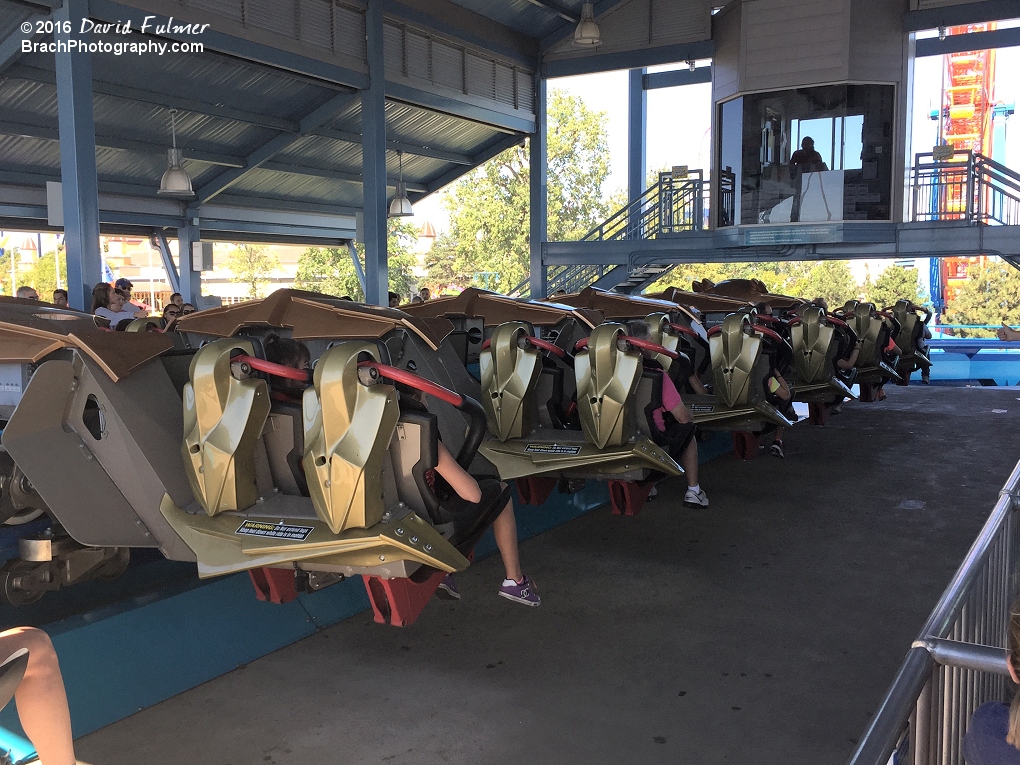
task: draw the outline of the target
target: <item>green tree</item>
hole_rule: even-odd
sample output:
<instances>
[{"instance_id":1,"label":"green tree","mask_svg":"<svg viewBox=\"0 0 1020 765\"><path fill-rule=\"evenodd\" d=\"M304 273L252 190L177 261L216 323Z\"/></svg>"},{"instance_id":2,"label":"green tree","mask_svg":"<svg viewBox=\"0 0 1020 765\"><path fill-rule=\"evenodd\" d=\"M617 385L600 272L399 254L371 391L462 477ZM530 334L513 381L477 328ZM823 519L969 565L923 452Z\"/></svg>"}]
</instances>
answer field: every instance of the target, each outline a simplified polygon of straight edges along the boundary
<instances>
[{"instance_id":1,"label":"green tree","mask_svg":"<svg viewBox=\"0 0 1020 765\"><path fill-rule=\"evenodd\" d=\"M309 248L299 258L295 283L295 287L339 297L347 296L359 301L364 297L348 248L343 247Z\"/></svg>"},{"instance_id":2,"label":"green tree","mask_svg":"<svg viewBox=\"0 0 1020 765\"><path fill-rule=\"evenodd\" d=\"M264 286L268 284L272 273L278 264L277 259L262 246L247 244L240 244L231 253L228 259L227 268L232 274L231 281L246 284L249 289L249 298L256 299L262 297Z\"/></svg>"},{"instance_id":3,"label":"green tree","mask_svg":"<svg viewBox=\"0 0 1020 765\"><path fill-rule=\"evenodd\" d=\"M802 273L787 280L784 288L785 294L810 300L819 297L823 297L831 308L842 306L847 300L858 296L859 288L854 279L847 261L822 261L814 263L801 263Z\"/></svg>"},{"instance_id":4,"label":"green tree","mask_svg":"<svg viewBox=\"0 0 1020 765\"><path fill-rule=\"evenodd\" d=\"M357 301L365 299L348 247L331 247L327 248L308 248L299 259L295 287L341 297L348 296ZM418 239L414 225L397 219L389 219L387 245L389 288L407 300L416 287L412 269L416 266L416 259L410 250ZM363 268L365 251L362 243L356 243L356 249Z\"/></svg>"},{"instance_id":5,"label":"green tree","mask_svg":"<svg viewBox=\"0 0 1020 765\"><path fill-rule=\"evenodd\" d=\"M456 240L451 235L444 233L438 237L426 255L424 260L428 283L435 286L440 293L448 285L465 285L470 284L473 274L466 259L458 249Z\"/></svg>"},{"instance_id":6,"label":"green tree","mask_svg":"<svg viewBox=\"0 0 1020 765\"><path fill-rule=\"evenodd\" d=\"M23 283L28 284L36 289L41 299L47 301L51 299L53 290L57 287L56 259L57 255L50 250L41 258L36 259L31 270L22 276ZM66 255L63 247L59 247L61 284L65 289L67 286L67 276Z\"/></svg>"},{"instance_id":7,"label":"green tree","mask_svg":"<svg viewBox=\"0 0 1020 765\"><path fill-rule=\"evenodd\" d=\"M462 178L446 196L446 206L450 212L451 236L457 252L450 266L462 286L481 281L472 276L486 272L499 274L493 288L507 291L526 278L530 270L529 205L530 164L527 144L508 149ZM609 172L606 113L589 110L582 99L554 89L550 94L548 108L548 239L553 240L577 240L606 217L611 208L603 199L603 185ZM442 257L450 262L449 251L442 251Z\"/></svg>"},{"instance_id":8,"label":"green tree","mask_svg":"<svg viewBox=\"0 0 1020 765\"><path fill-rule=\"evenodd\" d=\"M880 309L895 304L898 300L905 299L917 302L923 300L923 294L918 281L918 272L916 268L907 268L895 265L891 265L881 272L872 285L867 285L866 298Z\"/></svg>"},{"instance_id":9,"label":"green tree","mask_svg":"<svg viewBox=\"0 0 1020 765\"><path fill-rule=\"evenodd\" d=\"M971 267L968 278L950 301L944 322L955 324L976 324L997 325L1004 323L1014 326L1020 325L1020 271L998 259L985 263L983 268ZM964 330L970 336L991 336L995 330L975 330Z\"/></svg>"},{"instance_id":10,"label":"green tree","mask_svg":"<svg viewBox=\"0 0 1020 765\"><path fill-rule=\"evenodd\" d=\"M12 257L16 265L20 261L20 257L18 248L7 248L0 258L0 287L2 287L2 294L9 296L13 296L19 284L11 284L11 277Z\"/></svg>"}]
</instances>

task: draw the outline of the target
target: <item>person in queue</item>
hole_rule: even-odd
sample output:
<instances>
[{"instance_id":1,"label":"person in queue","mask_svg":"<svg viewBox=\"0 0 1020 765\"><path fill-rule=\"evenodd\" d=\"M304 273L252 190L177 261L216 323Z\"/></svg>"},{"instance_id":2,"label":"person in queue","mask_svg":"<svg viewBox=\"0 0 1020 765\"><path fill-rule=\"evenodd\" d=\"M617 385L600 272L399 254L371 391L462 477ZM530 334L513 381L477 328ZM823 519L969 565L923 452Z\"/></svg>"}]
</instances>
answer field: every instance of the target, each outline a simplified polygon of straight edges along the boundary
<instances>
[{"instance_id":1,"label":"person in queue","mask_svg":"<svg viewBox=\"0 0 1020 765\"><path fill-rule=\"evenodd\" d=\"M423 302L427 302L431 297L431 290L427 287L422 287L419 291L419 295L422 299Z\"/></svg>"},{"instance_id":2,"label":"person in queue","mask_svg":"<svg viewBox=\"0 0 1020 765\"><path fill-rule=\"evenodd\" d=\"M61 308L66 308L69 306L67 290L58 288L58 289L53 290L52 297L52 304Z\"/></svg>"},{"instance_id":3,"label":"person in queue","mask_svg":"<svg viewBox=\"0 0 1020 765\"><path fill-rule=\"evenodd\" d=\"M129 280L125 278L118 278L114 285L115 289L120 290L126 294L127 302L124 310L131 310L131 306L134 306L136 310L143 310L147 312L150 308L146 305L133 299L133 283Z\"/></svg>"},{"instance_id":4,"label":"person in queue","mask_svg":"<svg viewBox=\"0 0 1020 765\"><path fill-rule=\"evenodd\" d=\"M42 630L31 627L18 627L0 632L0 657L7 657L22 649L28 649L28 666L15 694L18 716L25 733L34 746L41 765L75 765L76 761L73 745L69 708L57 656L49 636Z\"/></svg>"},{"instance_id":5,"label":"person in queue","mask_svg":"<svg viewBox=\"0 0 1020 765\"><path fill-rule=\"evenodd\" d=\"M175 305L179 308L182 308L184 304L183 296L178 292L173 292L170 297L170 303Z\"/></svg>"},{"instance_id":6,"label":"person in queue","mask_svg":"<svg viewBox=\"0 0 1020 765\"><path fill-rule=\"evenodd\" d=\"M123 310L127 300L127 295L123 291L114 289L108 283L102 282L94 286L91 312L96 315L109 321L112 328L116 328L119 323L125 319L143 318L148 315L146 311L134 310Z\"/></svg>"},{"instance_id":7,"label":"person in queue","mask_svg":"<svg viewBox=\"0 0 1020 765\"><path fill-rule=\"evenodd\" d=\"M38 292L32 286L23 285L18 288L16 292L16 297L22 299L39 300Z\"/></svg>"},{"instance_id":8,"label":"person in queue","mask_svg":"<svg viewBox=\"0 0 1020 765\"><path fill-rule=\"evenodd\" d=\"M678 461L684 470L688 486L683 501L685 506L697 508L709 507L709 501L699 482L699 459L697 442L695 438L696 430L691 412L684 403L672 379L652 359L654 353L642 349L648 366L655 365L662 373L661 399L652 412L652 420L656 433L652 434L654 442L664 447L671 456L679 455ZM651 340L650 328L645 321L632 321L627 324L627 333L636 339ZM687 381L696 392L706 392L703 385L693 373ZM667 422L667 414L672 420Z\"/></svg>"},{"instance_id":9,"label":"person in queue","mask_svg":"<svg viewBox=\"0 0 1020 765\"><path fill-rule=\"evenodd\" d=\"M983 704L974 713L962 742L962 753L967 765L1020 765L1020 690L1016 690L1010 704L994 701ZM1011 609L1008 627L1008 644L1007 667L1012 681L1020 686L1020 601L1015 601Z\"/></svg>"}]
</instances>

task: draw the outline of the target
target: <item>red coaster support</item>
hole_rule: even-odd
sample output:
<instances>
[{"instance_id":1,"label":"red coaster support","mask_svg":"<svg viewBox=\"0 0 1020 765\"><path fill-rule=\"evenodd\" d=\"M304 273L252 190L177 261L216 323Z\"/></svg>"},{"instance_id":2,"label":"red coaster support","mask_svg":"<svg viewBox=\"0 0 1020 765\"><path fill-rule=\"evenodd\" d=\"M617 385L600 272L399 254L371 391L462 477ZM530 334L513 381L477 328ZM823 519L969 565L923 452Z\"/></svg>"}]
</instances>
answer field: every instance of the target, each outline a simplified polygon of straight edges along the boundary
<instances>
[{"instance_id":1,"label":"red coaster support","mask_svg":"<svg viewBox=\"0 0 1020 765\"><path fill-rule=\"evenodd\" d=\"M829 405L822 402L813 402L809 404L809 423L818 426L825 426L829 412Z\"/></svg>"},{"instance_id":2,"label":"red coaster support","mask_svg":"<svg viewBox=\"0 0 1020 765\"><path fill-rule=\"evenodd\" d=\"M635 482L631 481L609 480L608 482L613 514L617 515L636 516L647 501L649 493L654 486L654 481L647 481Z\"/></svg>"},{"instance_id":3,"label":"red coaster support","mask_svg":"<svg viewBox=\"0 0 1020 765\"><path fill-rule=\"evenodd\" d=\"M284 604L297 599L297 593L294 569L284 569L263 567L249 570L249 574L258 599L277 604Z\"/></svg>"},{"instance_id":4,"label":"red coaster support","mask_svg":"<svg viewBox=\"0 0 1020 765\"><path fill-rule=\"evenodd\" d=\"M558 483L558 478L554 478L538 476L529 476L516 479L517 488L523 504L530 505L540 505L544 504Z\"/></svg>"},{"instance_id":5,"label":"red coaster support","mask_svg":"<svg viewBox=\"0 0 1020 765\"><path fill-rule=\"evenodd\" d=\"M732 436L734 451L737 457L742 460L749 460L754 459L757 455L759 443L757 435L753 433L744 431L733 431Z\"/></svg>"},{"instance_id":6,"label":"red coaster support","mask_svg":"<svg viewBox=\"0 0 1020 765\"><path fill-rule=\"evenodd\" d=\"M375 622L400 627L408 626L414 623L433 595L446 574L442 571L435 571L421 583L405 578L383 579L377 576L362 575L373 611Z\"/></svg>"}]
</instances>

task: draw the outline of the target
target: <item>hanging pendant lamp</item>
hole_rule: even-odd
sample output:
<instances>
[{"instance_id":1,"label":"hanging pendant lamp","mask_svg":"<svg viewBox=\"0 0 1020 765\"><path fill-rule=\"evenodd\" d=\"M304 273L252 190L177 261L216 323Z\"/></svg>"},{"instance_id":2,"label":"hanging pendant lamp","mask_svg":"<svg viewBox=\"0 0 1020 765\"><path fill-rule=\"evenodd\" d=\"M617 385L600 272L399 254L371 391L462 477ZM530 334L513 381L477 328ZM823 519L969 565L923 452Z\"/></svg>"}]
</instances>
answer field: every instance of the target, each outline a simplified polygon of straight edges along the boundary
<instances>
[{"instance_id":1,"label":"hanging pendant lamp","mask_svg":"<svg viewBox=\"0 0 1020 765\"><path fill-rule=\"evenodd\" d=\"M575 45L587 47L600 45L602 41L599 26L594 20L594 9L592 3L588 2L583 4L581 20L575 30L572 43Z\"/></svg>"},{"instance_id":2,"label":"hanging pendant lamp","mask_svg":"<svg viewBox=\"0 0 1020 765\"><path fill-rule=\"evenodd\" d=\"M407 194L406 185L403 180L402 175L402 152L398 150L399 178L395 195L392 200L389 207L389 217L405 217L413 215L412 206Z\"/></svg>"},{"instance_id":3,"label":"hanging pendant lamp","mask_svg":"<svg viewBox=\"0 0 1020 765\"><path fill-rule=\"evenodd\" d=\"M182 166L183 156L182 150L178 149L176 144L175 120L177 109L170 109L172 140L172 148L167 149L167 156L168 168L162 176L159 189L157 193L161 196L180 198L191 198L195 196L190 177Z\"/></svg>"}]
</instances>

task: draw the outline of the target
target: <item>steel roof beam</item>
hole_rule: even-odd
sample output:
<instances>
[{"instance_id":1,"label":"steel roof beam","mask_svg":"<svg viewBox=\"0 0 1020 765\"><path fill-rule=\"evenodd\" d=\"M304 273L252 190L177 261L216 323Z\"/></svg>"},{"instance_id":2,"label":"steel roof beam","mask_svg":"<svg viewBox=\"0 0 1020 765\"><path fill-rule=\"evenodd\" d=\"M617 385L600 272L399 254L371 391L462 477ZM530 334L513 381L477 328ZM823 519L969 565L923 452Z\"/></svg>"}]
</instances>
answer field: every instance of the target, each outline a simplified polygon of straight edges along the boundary
<instances>
[{"instance_id":1,"label":"steel roof beam","mask_svg":"<svg viewBox=\"0 0 1020 765\"><path fill-rule=\"evenodd\" d=\"M59 132L57 128L0 120L0 135L24 137L50 141L59 141ZM142 153L164 155L168 146L101 134L96 134L96 146ZM228 167L244 167L244 158L213 152L191 149L187 149L185 159L198 161Z\"/></svg>"},{"instance_id":2,"label":"steel roof beam","mask_svg":"<svg viewBox=\"0 0 1020 765\"><path fill-rule=\"evenodd\" d=\"M711 39L649 48L641 48L633 50L554 59L543 63L542 72L543 77L548 78L586 74L623 69L631 69L672 63L692 59L696 60L714 57L714 43ZM698 75L699 69L693 74Z\"/></svg>"},{"instance_id":3,"label":"steel roof beam","mask_svg":"<svg viewBox=\"0 0 1020 765\"><path fill-rule=\"evenodd\" d=\"M285 132L298 132L299 123L271 116L200 101L192 97L183 97L177 98L132 87L97 81L93 83L93 92L113 97L195 113L236 121ZM54 85L56 84L56 78L53 72L33 67L17 64L6 73L7 77Z\"/></svg>"},{"instance_id":4,"label":"steel roof beam","mask_svg":"<svg viewBox=\"0 0 1020 765\"><path fill-rule=\"evenodd\" d=\"M5 38L0 42L0 73L2 73L18 59L22 53L21 48L22 41L33 36L24 34L19 27L26 23L30 23L34 27L37 22L49 20L51 18L50 14L34 14L23 21Z\"/></svg>"},{"instance_id":5,"label":"steel roof beam","mask_svg":"<svg viewBox=\"0 0 1020 765\"><path fill-rule=\"evenodd\" d=\"M467 96L460 98L455 98L435 90L430 90L388 80L385 84L385 95L389 99L482 124L504 133L532 133L536 127L534 115L525 116L518 110L512 113L481 104L482 99L472 100Z\"/></svg>"},{"instance_id":6,"label":"steel roof beam","mask_svg":"<svg viewBox=\"0 0 1020 765\"><path fill-rule=\"evenodd\" d=\"M62 182L60 171L49 171L44 169L41 173L38 168L13 165L0 165L0 183L7 182L16 185L23 185L43 187L47 181ZM99 191L105 193L140 197L157 198L156 192L158 187L154 184L151 186L139 184L113 181L98 181Z\"/></svg>"},{"instance_id":7,"label":"steel roof beam","mask_svg":"<svg viewBox=\"0 0 1020 765\"><path fill-rule=\"evenodd\" d=\"M918 58L971 51L1012 47L1020 45L1020 28L1007 28L982 32L948 35L943 41L936 38L916 40L915 54Z\"/></svg>"},{"instance_id":8,"label":"steel roof beam","mask_svg":"<svg viewBox=\"0 0 1020 765\"><path fill-rule=\"evenodd\" d=\"M221 174L201 187L197 191L199 203L205 203L236 183L247 173L263 164L310 132L320 127L359 100L359 95L355 93L343 93L333 97L309 113L301 119L296 132L280 134L258 148L246 157L243 167L229 170Z\"/></svg>"},{"instance_id":9,"label":"steel roof beam","mask_svg":"<svg viewBox=\"0 0 1020 765\"><path fill-rule=\"evenodd\" d=\"M436 148L427 147L396 141L387 141L387 150L401 151L407 154L442 160L456 164L471 164L473 159L469 156ZM360 145L363 137L358 133L327 128L321 128L313 131L308 135L313 135Z\"/></svg>"},{"instance_id":10,"label":"steel roof beam","mask_svg":"<svg viewBox=\"0 0 1020 765\"><path fill-rule=\"evenodd\" d=\"M917 31L936 28L940 26L956 26L1015 18L1020 16L1020 2L1016 0L984 0L979 2L969 2L956 5L912 11L906 13L904 17L904 32Z\"/></svg>"},{"instance_id":11,"label":"steel roof beam","mask_svg":"<svg viewBox=\"0 0 1020 765\"><path fill-rule=\"evenodd\" d=\"M363 184L363 177L360 173L298 165L273 161L267 161L260 166L263 170L330 179L359 184ZM423 184L405 180L405 184L409 191L420 192L425 192L428 188ZM399 179L386 177L386 184L388 188L395 188Z\"/></svg>"},{"instance_id":12,"label":"steel roof beam","mask_svg":"<svg viewBox=\"0 0 1020 765\"><path fill-rule=\"evenodd\" d=\"M564 20L575 24L579 23L581 19L580 15L568 8L552 0L526 0L531 4L542 8L554 14Z\"/></svg>"},{"instance_id":13,"label":"steel roof beam","mask_svg":"<svg viewBox=\"0 0 1020 765\"><path fill-rule=\"evenodd\" d=\"M526 139L527 135L516 135L506 137L473 156L469 165L455 168L428 182L424 190L411 196L412 202L416 202L425 197L439 190L468 173L479 165L491 159L507 149L520 144Z\"/></svg>"}]
</instances>

